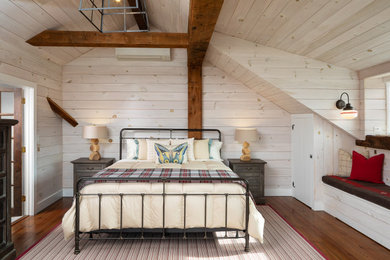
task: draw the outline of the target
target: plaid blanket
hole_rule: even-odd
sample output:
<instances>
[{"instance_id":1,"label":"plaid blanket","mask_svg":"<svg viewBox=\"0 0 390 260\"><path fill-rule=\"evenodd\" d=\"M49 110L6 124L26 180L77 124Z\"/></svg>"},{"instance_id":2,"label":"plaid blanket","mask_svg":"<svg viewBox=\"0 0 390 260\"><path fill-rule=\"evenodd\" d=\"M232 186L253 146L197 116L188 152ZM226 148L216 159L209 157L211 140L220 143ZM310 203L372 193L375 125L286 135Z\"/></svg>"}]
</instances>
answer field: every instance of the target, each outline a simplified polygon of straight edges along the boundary
<instances>
[{"instance_id":1,"label":"plaid blanket","mask_svg":"<svg viewBox=\"0 0 390 260\"><path fill-rule=\"evenodd\" d=\"M82 187L93 183L110 182L162 182L161 178L167 178L163 181L167 182L190 183L229 183L234 182L239 184L246 188L245 183L241 181L227 180L228 179L240 178L237 174L229 170L204 170L182 169L165 168L137 169L124 169L110 168L108 169L104 169L91 177L94 178L105 178L105 180L90 180L82 183ZM110 178L126 178L126 180L110 180ZM194 180L182 180L179 178L194 178ZM221 178L221 180L217 179ZM178 179L171 179L176 178Z\"/></svg>"}]
</instances>

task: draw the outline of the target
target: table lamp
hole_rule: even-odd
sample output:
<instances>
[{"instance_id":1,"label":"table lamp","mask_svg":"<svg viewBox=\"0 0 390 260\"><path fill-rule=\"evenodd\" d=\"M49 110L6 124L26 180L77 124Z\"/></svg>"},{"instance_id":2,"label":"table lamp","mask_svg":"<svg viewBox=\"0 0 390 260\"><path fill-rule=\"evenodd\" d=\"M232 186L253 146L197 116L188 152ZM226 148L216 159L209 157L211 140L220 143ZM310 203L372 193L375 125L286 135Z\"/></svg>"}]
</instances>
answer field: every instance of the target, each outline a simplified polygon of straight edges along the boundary
<instances>
[{"instance_id":1,"label":"table lamp","mask_svg":"<svg viewBox=\"0 0 390 260\"><path fill-rule=\"evenodd\" d=\"M256 128L237 128L235 131L235 140L241 143L243 143L242 154L240 158L241 161L250 161L251 159L250 151L249 146L250 146L249 142L253 142L258 141L259 136Z\"/></svg>"},{"instance_id":2,"label":"table lamp","mask_svg":"<svg viewBox=\"0 0 390 260\"><path fill-rule=\"evenodd\" d=\"M106 126L84 126L83 129L83 138L88 139L90 139L91 143L90 149L91 151L91 155L90 153L89 160L91 160L96 161L101 159L101 156L99 152L100 148L99 143L99 138L107 138L108 136L108 132Z\"/></svg>"}]
</instances>

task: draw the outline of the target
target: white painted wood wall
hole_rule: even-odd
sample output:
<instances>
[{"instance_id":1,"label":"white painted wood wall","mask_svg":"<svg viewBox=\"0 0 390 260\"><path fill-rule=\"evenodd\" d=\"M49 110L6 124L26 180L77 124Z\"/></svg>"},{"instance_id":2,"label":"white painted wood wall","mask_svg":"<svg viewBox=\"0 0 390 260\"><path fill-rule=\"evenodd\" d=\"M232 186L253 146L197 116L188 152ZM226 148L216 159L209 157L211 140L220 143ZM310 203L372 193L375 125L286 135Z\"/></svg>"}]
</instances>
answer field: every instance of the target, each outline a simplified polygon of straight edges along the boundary
<instances>
[{"instance_id":1,"label":"white painted wood wall","mask_svg":"<svg viewBox=\"0 0 390 260\"><path fill-rule=\"evenodd\" d=\"M37 140L39 148L37 155L37 165L35 193L35 212L43 209L58 199L62 197L62 121L51 110L46 100L46 96L50 97L60 104L62 103L62 93L61 86L62 70L60 66L40 56L40 51L33 47L28 45L17 35L7 31L0 26L0 73L7 74L22 79L33 82L37 84Z\"/></svg>"},{"instance_id":2,"label":"white painted wood wall","mask_svg":"<svg viewBox=\"0 0 390 260\"><path fill-rule=\"evenodd\" d=\"M387 135L387 120L386 87L386 77L373 77L364 79L364 108L365 116L364 125L365 135Z\"/></svg>"},{"instance_id":3,"label":"white painted wood wall","mask_svg":"<svg viewBox=\"0 0 390 260\"><path fill-rule=\"evenodd\" d=\"M187 78L186 51L182 49L176 49L172 51L174 61L168 62L134 61L118 61L114 56L114 49L95 49L63 67L63 106L81 124L75 128L63 123L63 155L64 159L63 168L63 182L65 194L71 194L73 169L70 161L82 156L89 156L89 145L87 140L82 139L81 134L82 126L88 124L103 124L108 125L113 144L105 143L101 144L102 156L118 158L118 140L119 130L124 127L187 127ZM261 135L261 142L251 144L252 157L263 159L268 162L266 169L266 193L270 195L287 195L291 193L290 152L290 114L286 112L220 70L206 63L204 69L204 118L203 123L205 128L218 128L222 130L224 143L223 150L223 158L238 158L241 152L241 144L236 143L233 136L235 127L256 127Z\"/></svg>"},{"instance_id":4,"label":"white painted wood wall","mask_svg":"<svg viewBox=\"0 0 390 260\"><path fill-rule=\"evenodd\" d=\"M346 120L341 118L339 111L335 108L335 103L342 92L347 91L350 96L350 101L355 108L360 109L359 99L360 95L359 82L356 72L302 56L296 55L237 38L225 35L215 32L210 43L211 48L223 53L224 55L219 55L207 54L211 59L213 64L218 64L219 68L223 69L230 66L231 61L237 62L240 66L238 73L243 76L250 74L255 74L257 76L295 99L295 106L298 107L299 103L305 106L348 132L357 136L361 136L359 117L353 120ZM279 93L271 94L270 97L277 105ZM258 88L260 94L269 90L269 88ZM283 106L286 101L283 97L280 106ZM219 58L224 60L212 60L215 58Z\"/></svg>"}]
</instances>

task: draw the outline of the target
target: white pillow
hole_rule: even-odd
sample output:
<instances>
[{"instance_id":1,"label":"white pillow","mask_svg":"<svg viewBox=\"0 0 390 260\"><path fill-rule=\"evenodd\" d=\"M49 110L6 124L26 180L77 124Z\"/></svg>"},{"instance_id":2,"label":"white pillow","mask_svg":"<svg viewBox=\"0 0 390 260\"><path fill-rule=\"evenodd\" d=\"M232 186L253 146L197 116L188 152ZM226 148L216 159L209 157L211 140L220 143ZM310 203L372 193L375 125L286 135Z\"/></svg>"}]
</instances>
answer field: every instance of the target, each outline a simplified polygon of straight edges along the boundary
<instances>
[{"instance_id":1,"label":"white pillow","mask_svg":"<svg viewBox=\"0 0 390 260\"><path fill-rule=\"evenodd\" d=\"M138 159L141 160L147 160L147 144L146 139L137 139L139 143L138 150Z\"/></svg>"},{"instance_id":2,"label":"white pillow","mask_svg":"<svg viewBox=\"0 0 390 260\"><path fill-rule=\"evenodd\" d=\"M209 153L209 139L205 139L201 140L194 140L194 152L195 160L203 160L207 159L208 160L210 156Z\"/></svg>"},{"instance_id":3,"label":"white pillow","mask_svg":"<svg viewBox=\"0 0 390 260\"><path fill-rule=\"evenodd\" d=\"M209 156L210 160L215 161L223 161L220 155L221 154L220 152L223 143L219 141L215 140L210 140L210 152Z\"/></svg>"},{"instance_id":4,"label":"white pillow","mask_svg":"<svg viewBox=\"0 0 390 260\"><path fill-rule=\"evenodd\" d=\"M194 138L189 138L187 139L171 139L171 145L172 145L176 146L181 144L182 143L187 142L188 144L188 148L186 153L187 155L188 161L193 161L195 160L194 151Z\"/></svg>"},{"instance_id":5,"label":"white pillow","mask_svg":"<svg viewBox=\"0 0 390 260\"><path fill-rule=\"evenodd\" d=\"M135 160L138 159L138 146L135 139L127 139L126 142L126 148L127 154L126 158L129 159Z\"/></svg>"},{"instance_id":6,"label":"white pillow","mask_svg":"<svg viewBox=\"0 0 390 260\"><path fill-rule=\"evenodd\" d=\"M127 159L138 160L146 160L147 158L147 152L146 139L128 139L126 140L127 146Z\"/></svg>"},{"instance_id":7,"label":"white pillow","mask_svg":"<svg viewBox=\"0 0 390 260\"><path fill-rule=\"evenodd\" d=\"M158 143L162 145L166 146L170 145L170 140L168 139L146 139L147 147L147 160L156 161L157 157L156 150L155 152L154 145L156 143Z\"/></svg>"}]
</instances>

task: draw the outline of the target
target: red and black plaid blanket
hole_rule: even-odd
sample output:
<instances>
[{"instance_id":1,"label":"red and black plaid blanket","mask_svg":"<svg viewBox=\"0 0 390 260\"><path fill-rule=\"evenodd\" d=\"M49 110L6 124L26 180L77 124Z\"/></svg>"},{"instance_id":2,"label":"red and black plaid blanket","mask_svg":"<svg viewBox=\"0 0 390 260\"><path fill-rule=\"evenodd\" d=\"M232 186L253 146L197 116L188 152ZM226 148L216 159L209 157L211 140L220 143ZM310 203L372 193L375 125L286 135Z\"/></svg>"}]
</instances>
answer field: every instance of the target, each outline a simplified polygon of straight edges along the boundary
<instances>
[{"instance_id":1,"label":"red and black plaid blanket","mask_svg":"<svg viewBox=\"0 0 390 260\"><path fill-rule=\"evenodd\" d=\"M246 188L246 184L242 181L232 179L240 178L237 174L229 170L204 170L182 169L165 168L135 169L126 169L108 168L110 169L105 169L95 174L81 185L81 187L94 183L111 182L162 182L164 178L164 182L191 183L237 183ZM125 180L115 180L112 178L125 178ZM100 179L104 177L104 180ZM191 180L192 177L195 180ZM96 180L92 179L96 178Z\"/></svg>"},{"instance_id":2,"label":"red and black plaid blanket","mask_svg":"<svg viewBox=\"0 0 390 260\"><path fill-rule=\"evenodd\" d=\"M129 178L130 181L132 177L133 178L190 178L204 178L203 182L213 182L207 179L214 178L240 178L237 174L232 171L228 170L204 170L182 169L169 168L131 169L120 169L112 168L110 169L105 169L97 173L92 177L97 178Z\"/></svg>"}]
</instances>

